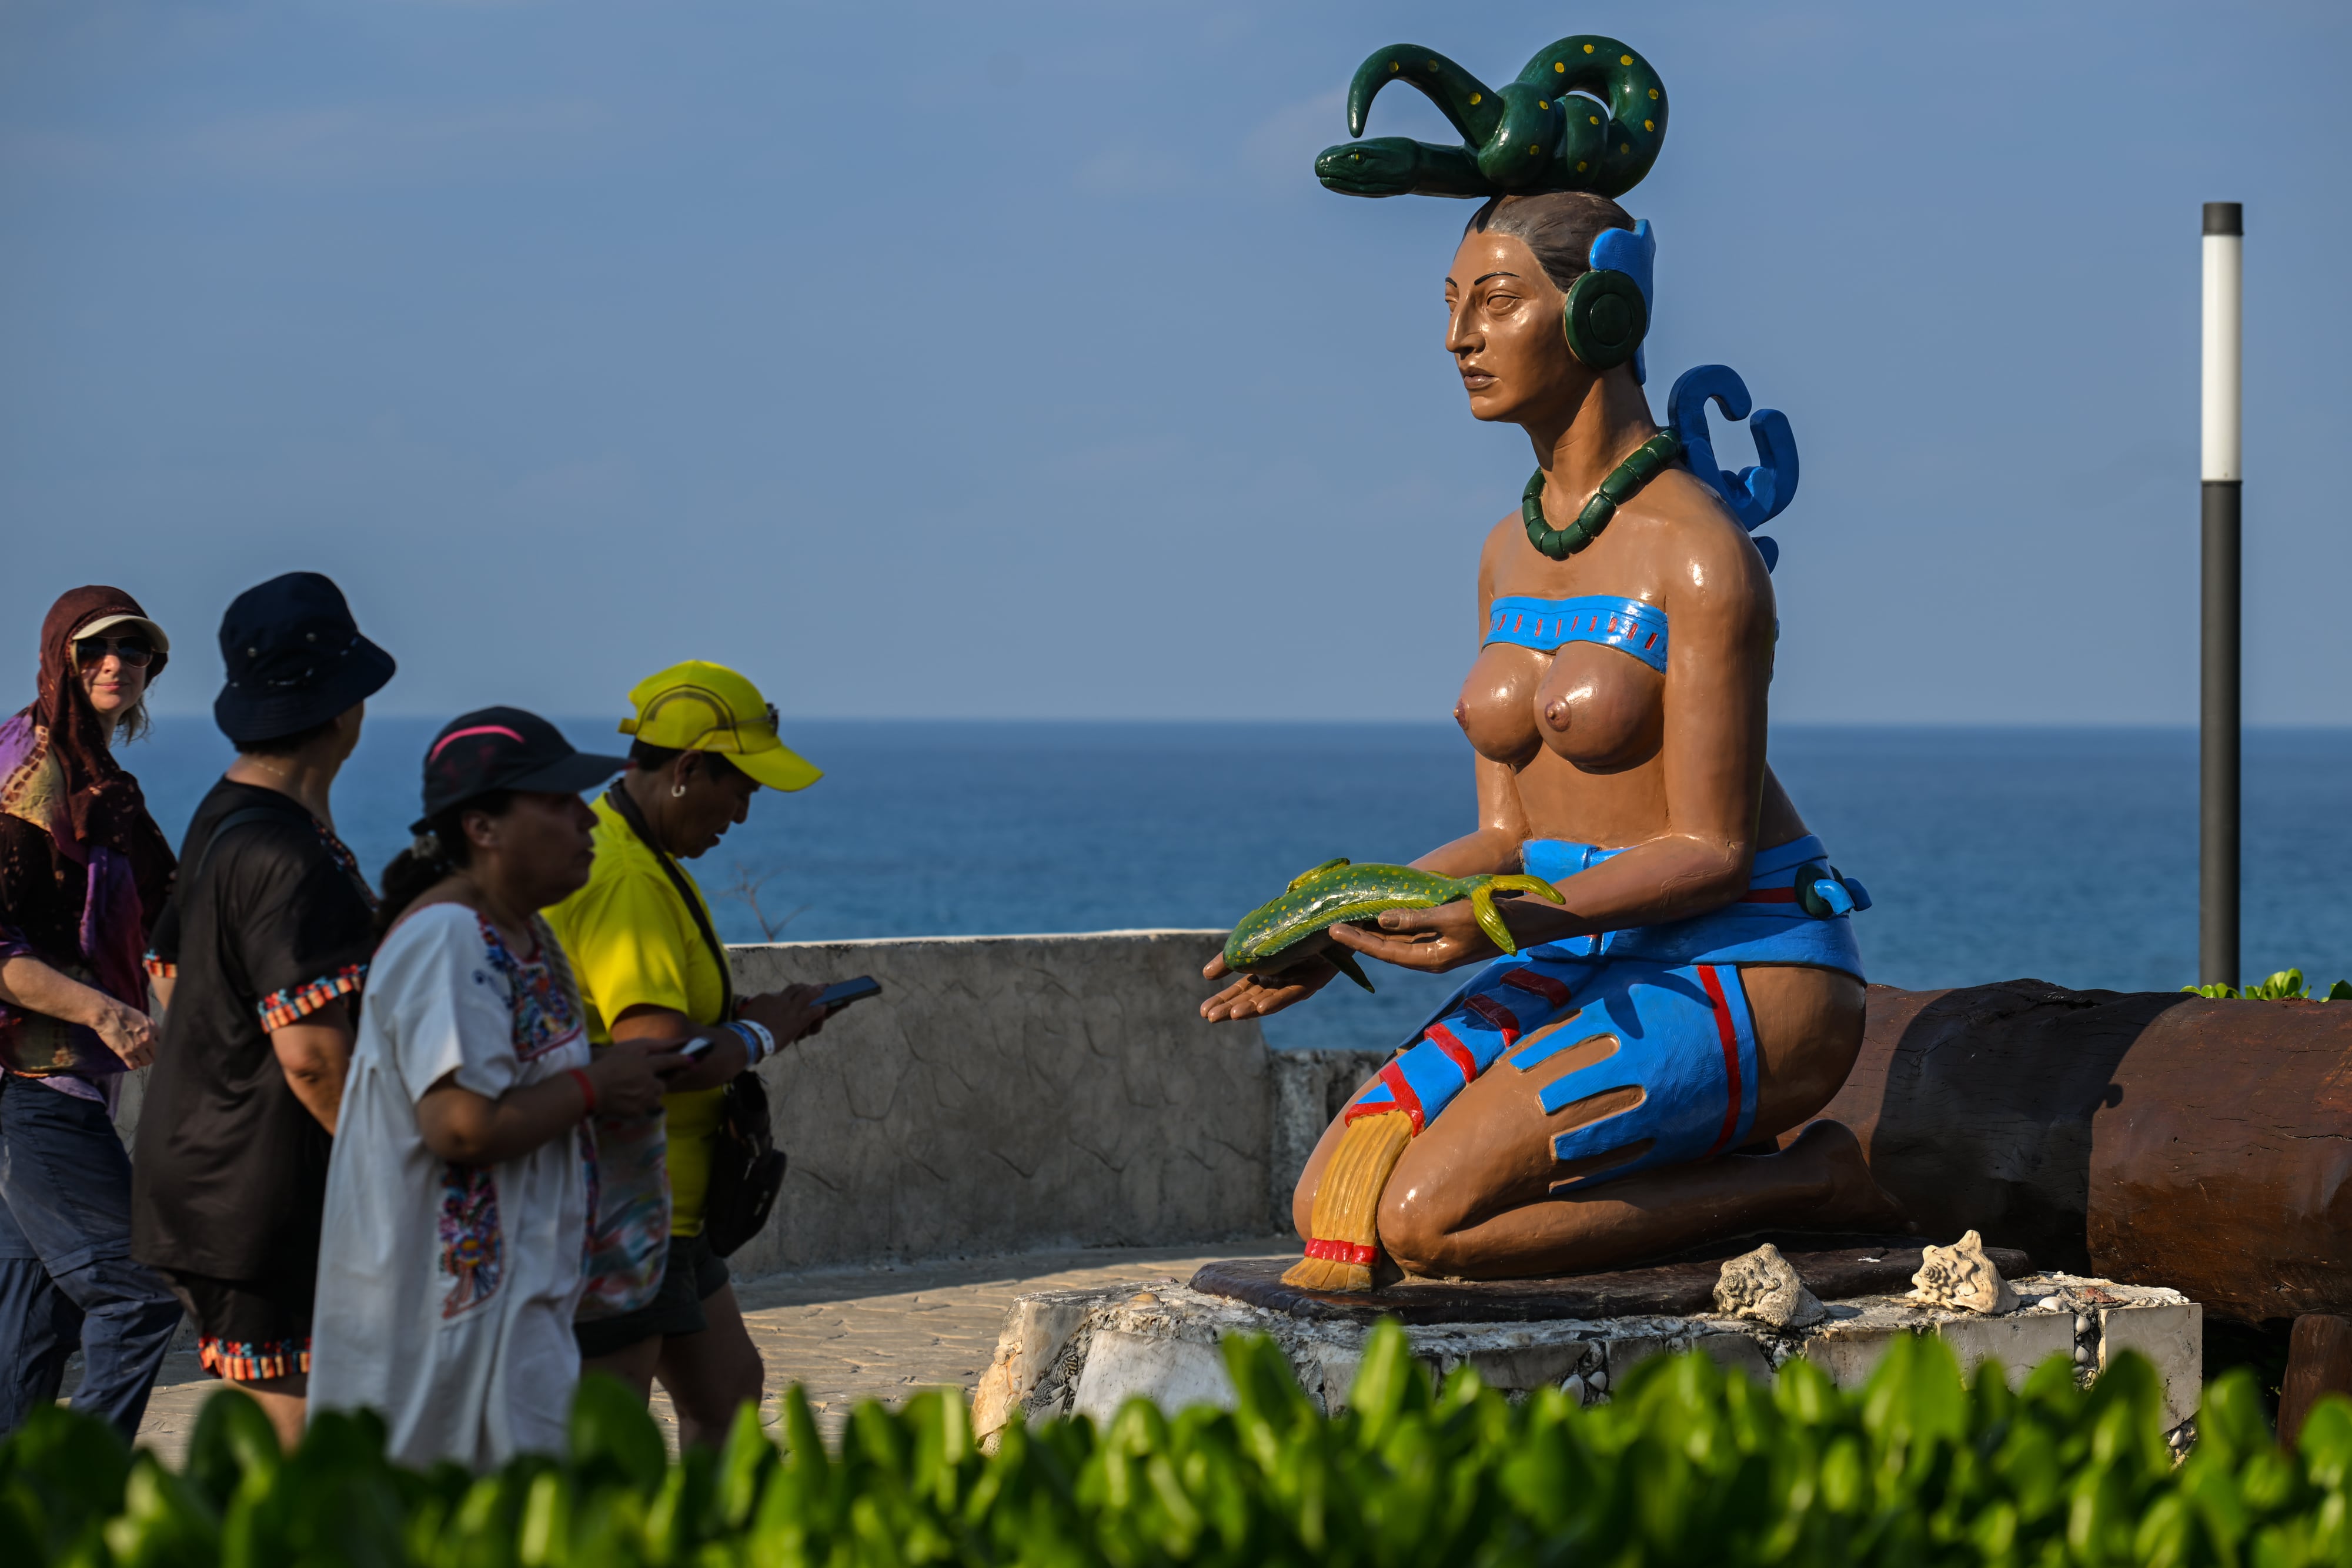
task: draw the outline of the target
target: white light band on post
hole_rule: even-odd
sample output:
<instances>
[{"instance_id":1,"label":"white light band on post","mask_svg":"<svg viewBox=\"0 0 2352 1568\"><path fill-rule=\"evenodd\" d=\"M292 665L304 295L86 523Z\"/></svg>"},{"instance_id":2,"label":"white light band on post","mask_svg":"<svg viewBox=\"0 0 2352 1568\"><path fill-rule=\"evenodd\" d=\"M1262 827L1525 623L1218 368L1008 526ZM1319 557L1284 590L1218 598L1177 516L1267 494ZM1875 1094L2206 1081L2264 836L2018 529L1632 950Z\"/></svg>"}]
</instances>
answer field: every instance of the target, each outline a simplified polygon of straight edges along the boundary
<instances>
[{"instance_id":1,"label":"white light band on post","mask_svg":"<svg viewBox=\"0 0 2352 1568\"><path fill-rule=\"evenodd\" d=\"M2242 207L2236 203L2210 203L2204 208L2202 316L2201 479L2241 480L2242 276Z\"/></svg>"}]
</instances>

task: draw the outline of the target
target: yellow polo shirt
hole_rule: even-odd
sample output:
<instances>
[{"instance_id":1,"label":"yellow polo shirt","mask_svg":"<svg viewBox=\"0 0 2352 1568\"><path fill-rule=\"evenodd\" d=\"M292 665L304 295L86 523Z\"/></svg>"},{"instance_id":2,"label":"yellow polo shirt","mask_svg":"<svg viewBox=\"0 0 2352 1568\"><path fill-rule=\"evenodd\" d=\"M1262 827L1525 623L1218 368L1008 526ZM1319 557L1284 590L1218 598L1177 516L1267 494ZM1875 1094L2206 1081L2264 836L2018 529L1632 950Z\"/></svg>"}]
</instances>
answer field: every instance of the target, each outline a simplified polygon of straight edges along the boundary
<instances>
[{"instance_id":1,"label":"yellow polo shirt","mask_svg":"<svg viewBox=\"0 0 2352 1568\"><path fill-rule=\"evenodd\" d=\"M588 1009L590 1040L599 1047L611 1042L609 1020L635 1005L676 1010L698 1026L721 1022L726 980L689 912L650 848L640 840L605 800L593 802L595 857L589 882L564 902L544 912L569 957ZM666 1095L667 1167L673 1203L672 1234L688 1237L700 1232L724 1088ZM679 867L707 916L709 909L691 874Z\"/></svg>"}]
</instances>

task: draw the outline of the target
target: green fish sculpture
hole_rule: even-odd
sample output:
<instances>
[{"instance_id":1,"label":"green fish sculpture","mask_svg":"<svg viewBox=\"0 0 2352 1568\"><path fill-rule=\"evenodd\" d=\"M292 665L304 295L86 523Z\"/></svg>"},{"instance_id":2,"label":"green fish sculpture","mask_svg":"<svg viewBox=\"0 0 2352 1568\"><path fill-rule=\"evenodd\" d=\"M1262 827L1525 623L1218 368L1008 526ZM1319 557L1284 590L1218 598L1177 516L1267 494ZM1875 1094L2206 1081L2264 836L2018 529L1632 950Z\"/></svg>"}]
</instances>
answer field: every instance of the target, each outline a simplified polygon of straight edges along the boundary
<instances>
[{"instance_id":1,"label":"green fish sculpture","mask_svg":"<svg viewBox=\"0 0 2352 1568\"><path fill-rule=\"evenodd\" d=\"M1425 909L1468 897L1480 927L1504 952L1517 954L1517 942L1493 905L1496 893L1522 892L1561 904L1565 898L1550 883L1531 875L1479 874L1457 879L1395 864L1354 864L1343 858L1324 862L1296 877L1282 894L1243 917L1230 935L1223 954L1229 970L1274 977L1317 957L1326 958L1368 992L1374 989L1350 950L1329 938L1328 927L1340 923L1369 924L1388 909Z\"/></svg>"}]
</instances>

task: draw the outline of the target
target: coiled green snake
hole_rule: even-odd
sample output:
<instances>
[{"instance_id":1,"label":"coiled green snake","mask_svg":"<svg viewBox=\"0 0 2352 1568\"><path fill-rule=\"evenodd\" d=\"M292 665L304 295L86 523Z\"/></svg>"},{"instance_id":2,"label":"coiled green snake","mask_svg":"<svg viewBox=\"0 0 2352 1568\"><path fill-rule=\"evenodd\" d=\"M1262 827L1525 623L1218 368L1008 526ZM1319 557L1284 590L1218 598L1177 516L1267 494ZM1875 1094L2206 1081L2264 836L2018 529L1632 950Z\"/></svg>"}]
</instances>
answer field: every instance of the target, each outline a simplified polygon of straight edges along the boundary
<instances>
[{"instance_id":1,"label":"coiled green snake","mask_svg":"<svg viewBox=\"0 0 2352 1568\"><path fill-rule=\"evenodd\" d=\"M1511 193L1579 190L1613 198L1632 189L1649 172L1663 145L1668 106L1661 79L1643 57L1618 40L1596 34L1560 39L1535 55L1514 80L1495 90L1436 50L1402 44L1375 52L1360 66L1350 84L1347 107L1350 137L1362 138L1370 101L1389 82L1403 82L1428 96L1465 140L1461 146L1444 146L1396 137L1358 141L1326 149L1316 160L1316 173L1327 189L1372 198L1411 193L1478 198Z\"/></svg>"}]
</instances>

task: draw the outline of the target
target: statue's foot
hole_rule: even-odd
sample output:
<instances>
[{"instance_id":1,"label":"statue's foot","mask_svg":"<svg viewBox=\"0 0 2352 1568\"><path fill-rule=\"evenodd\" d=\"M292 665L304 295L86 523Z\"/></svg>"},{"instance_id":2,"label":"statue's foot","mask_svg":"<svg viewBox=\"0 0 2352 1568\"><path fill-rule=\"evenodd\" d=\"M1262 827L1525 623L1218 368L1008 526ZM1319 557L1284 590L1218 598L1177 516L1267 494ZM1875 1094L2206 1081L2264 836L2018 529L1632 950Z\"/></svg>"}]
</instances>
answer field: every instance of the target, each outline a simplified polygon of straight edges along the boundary
<instances>
[{"instance_id":1,"label":"statue's foot","mask_svg":"<svg viewBox=\"0 0 2352 1568\"><path fill-rule=\"evenodd\" d=\"M1807 1213L1807 1228L1909 1235L1918 1228L1907 1218L1895 1200L1875 1181L1856 1135L1842 1123L1825 1120L1811 1123L1778 1157L1801 1163L1827 1189L1825 1198Z\"/></svg>"}]
</instances>

